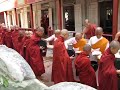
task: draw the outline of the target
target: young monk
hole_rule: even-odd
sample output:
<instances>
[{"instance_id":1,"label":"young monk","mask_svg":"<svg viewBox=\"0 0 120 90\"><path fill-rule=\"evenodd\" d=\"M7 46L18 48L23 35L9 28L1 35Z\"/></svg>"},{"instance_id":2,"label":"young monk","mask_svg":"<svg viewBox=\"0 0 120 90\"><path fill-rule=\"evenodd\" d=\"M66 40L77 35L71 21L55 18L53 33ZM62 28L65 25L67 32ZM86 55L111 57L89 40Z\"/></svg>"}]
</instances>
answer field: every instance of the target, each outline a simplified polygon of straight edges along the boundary
<instances>
[{"instance_id":1,"label":"young monk","mask_svg":"<svg viewBox=\"0 0 120 90\"><path fill-rule=\"evenodd\" d=\"M83 53L82 51L76 59L75 62L75 66L76 70L79 75L79 77L80 83L88 85L92 87L97 88L96 77L95 72L92 66L91 65L90 59L88 57L91 52L91 46L87 44L86 44L83 49Z\"/></svg>"},{"instance_id":2,"label":"young monk","mask_svg":"<svg viewBox=\"0 0 120 90\"><path fill-rule=\"evenodd\" d=\"M64 44L64 39L65 41L68 37L68 31L65 29L64 28L61 32L60 38L59 36L57 40L56 39L54 43L53 54L53 58L52 73L52 80L55 84L60 82L69 81L69 82L73 81L73 74L72 65L72 61L71 61L69 56L68 55L66 48Z\"/></svg>"},{"instance_id":3,"label":"young monk","mask_svg":"<svg viewBox=\"0 0 120 90\"><path fill-rule=\"evenodd\" d=\"M114 67L115 55L113 54L116 54L120 48L120 45L118 41L112 41L109 46L109 47L103 54L100 60L99 66L98 77L99 85L99 89L97 90L118 90L118 81L117 83L118 79L117 74L120 74L120 70L116 70L115 65Z\"/></svg>"}]
</instances>

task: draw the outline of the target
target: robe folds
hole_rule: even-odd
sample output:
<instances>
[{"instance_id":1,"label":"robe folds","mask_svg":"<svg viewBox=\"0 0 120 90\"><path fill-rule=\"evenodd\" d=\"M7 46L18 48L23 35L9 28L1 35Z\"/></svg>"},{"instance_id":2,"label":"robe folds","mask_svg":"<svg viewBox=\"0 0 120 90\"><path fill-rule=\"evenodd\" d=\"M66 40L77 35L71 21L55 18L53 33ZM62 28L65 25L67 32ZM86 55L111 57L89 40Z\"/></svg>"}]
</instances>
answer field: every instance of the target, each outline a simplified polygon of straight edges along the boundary
<instances>
[{"instance_id":1,"label":"robe folds","mask_svg":"<svg viewBox=\"0 0 120 90\"><path fill-rule=\"evenodd\" d=\"M95 35L95 33L96 25L94 24L90 24L89 27L86 28L86 32L85 33L86 39L90 39L91 37Z\"/></svg>"},{"instance_id":2,"label":"robe folds","mask_svg":"<svg viewBox=\"0 0 120 90\"><path fill-rule=\"evenodd\" d=\"M22 43L23 41L23 44L20 50L21 57L22 55L25 60L26 58L26 49L29 44L30 40L30 37L24 37Z\"/></svg>"},{"instance_id":3,"label":"robe folds","mask_svg":"<svg viewBox=\"0 0 120 90\"><path fill-rule=\"evenodd\" d=\"M90 59L89 59L87 54L85 54L87 53L83 51L83 53L82 51L76 59L75 62L75 67L77 71L77 72L79 75L80 83L88 85L92 87L97 88L96 77L95 72L92 66L91 65Z\"/></svg>"},{"instance_id":4,"label":"robe folds","mask_svg":"<svg viewBox=\"0 0 120 90\"><path fill-rule=\"evenodd\" d=\"M103 54L100 60L99 66L98 77L99 86L99 90L118 90L118 82L116 81L118 81L116 69L114 65L115 58L114 54L112 54L109 48L103 53Z\"/></svg>"},{"instance_id":5,"label":"robe folds","mask_svg":"<svg viewBox=\"0 0 120 90\"><path fill-rule=\"evenodd\" d=\"M110 42L105 38L103 36L103 38L94 44L92 46L93 49L97 49L100 48L100 51L103 53L105 50L107 46L107 44Z\"/></svg>"},{"instance_id":6,"label":"robe folds","mask_svg":"<svg viewBox=\"0 0 120 90\"><path fill-rule=\"evenodd\" d=\"M87 41L83 38L81 39L75 44L73 44L74 49L75 48L79 48L79 51L83 51L83 47L86 45Z\"/></svg>"},{"instance_id":7,"label":"robe folds","mask_svg":"<svg viewBox=\"0 0 120 90\"><path fill-rule=\"evenodd\" d=\"M41 39L42 38L35 36L37 35L33 35L30 40L29 43L29 44L26 49L26 59L28 63L31 67L36 76L41 76L44 72L45 74L45 69L42 55L40 51L40 48L38 44Z\"/></svg>"},{"instance_id":8,"label":"robe folds","mask_svg":"<svg viewBox=\"0 0 120 90\"><path fill-rule=\"evenodd\" d=\"M64 40L63 37L60 36L54 43L53 53L53 57L52 72L52 80L55 84L61 82L67 81L70 82L74 81L73 74L72 66L72 62L69 56L68 55L67 51L64 44Z\"/></svg>"},{"instance_id":9,"label":"robe folds","mask_svg":"<svg viewBox=\"0 0 120 90\"><path fill-rule=\"evenodd\" d=\"M7 47L12 48L13 48L12 38L11 35L12 32L10 31L11 32L6 31L4 35L3 42L4 42L3 45L4 43Z\"/></svg>"}]
</instances>

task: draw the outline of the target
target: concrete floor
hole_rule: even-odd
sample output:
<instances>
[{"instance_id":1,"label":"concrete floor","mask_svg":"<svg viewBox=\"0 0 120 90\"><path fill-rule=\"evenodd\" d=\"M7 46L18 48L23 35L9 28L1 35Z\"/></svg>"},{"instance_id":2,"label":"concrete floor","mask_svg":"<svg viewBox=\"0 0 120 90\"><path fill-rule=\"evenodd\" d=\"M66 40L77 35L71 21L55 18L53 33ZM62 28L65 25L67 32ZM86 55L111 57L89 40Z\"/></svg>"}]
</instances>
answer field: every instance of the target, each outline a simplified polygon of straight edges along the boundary
<instances>
[{"instance_id":1,"label":"concrete floor","mask_svg":"<svg viewBox=\"0 0 120 90\"><path fill-rule=\"evenodd\" d=\"M52 66L53 57L53 53L52 49L48 49L47 52L46 57L44 57L45 73L42 75L43 79L42 82L48 86L50 86L54 84L55 83L51 82L51 78ZM75 66L74 68L74 63L72 64L73 66L73 71L75 80L79 81L77 80L79 80L77 76L76 78ZM74 62L74 58L72 61Z\"/></svg>"}]
</instances>

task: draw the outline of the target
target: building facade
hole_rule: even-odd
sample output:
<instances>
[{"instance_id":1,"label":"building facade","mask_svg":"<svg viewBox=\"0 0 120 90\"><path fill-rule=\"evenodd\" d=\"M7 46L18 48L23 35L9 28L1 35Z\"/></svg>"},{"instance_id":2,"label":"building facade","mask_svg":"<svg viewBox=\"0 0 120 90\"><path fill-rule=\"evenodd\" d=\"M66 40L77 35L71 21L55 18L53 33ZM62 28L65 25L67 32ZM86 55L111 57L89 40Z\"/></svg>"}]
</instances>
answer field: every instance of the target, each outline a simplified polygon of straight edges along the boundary
<instances>
[{"instance_id":1,"label":"building facade","mask_svg":"<svg viewBox=\"0 0 120 90\"><path fill-rule=\"evenodd\" d=\"M84 21L85 19L89 19L91 23L93 23L104 28L104 33L109 34L114 36L116 33L116 32L120 30L120 4L119 0L8 0L2 0L10 3L14 3L14 6L8 8L4 10L5 9L0 10L0 12L4 13L4 20L0 20L3 22L8 26L13 25L17 25L23 28L35 28L38 26L42 26L47 30L48 27L50 27L54 30L60 28L58 29L66 28L70 31L82 32L82 31L84 28ZM3 3L1 1L0 3L0 7L1 7ZM13 2L10 2L11 1ZM47 32L46 33L47 35Z\"/></svg>"}]
</instances>

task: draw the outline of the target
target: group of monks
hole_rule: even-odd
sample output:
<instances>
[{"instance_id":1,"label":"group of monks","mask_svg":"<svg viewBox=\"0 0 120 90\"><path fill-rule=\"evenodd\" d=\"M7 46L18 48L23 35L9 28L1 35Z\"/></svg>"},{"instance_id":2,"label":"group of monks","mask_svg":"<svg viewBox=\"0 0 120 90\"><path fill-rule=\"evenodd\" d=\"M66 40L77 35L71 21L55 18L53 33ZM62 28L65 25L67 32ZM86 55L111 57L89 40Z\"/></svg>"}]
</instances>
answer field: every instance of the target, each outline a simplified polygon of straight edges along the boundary
<instances>
[{"instance_id":1,"label":"group of monks","mask_svg":"<svg viewBox=\"0 0 120 90\"><path fill-rule=\"evenodd\" d=\"M60 30L55 30L55 34L48 38L44 39L44 41L48 42L53 40L54 41L53 46L53 55L52 74L51 79L55 84L61 82L66 82L64 81L71 82L77 82L88 85L95 88L98 88L98 90L118 90L118 82L117 74L120 74L120 70L116 70L115 65L114 67L115 55L113 54L116 54L120 48L120 44L117 40L119 33L116 37L115 40L113 40L110 44L109 42L106 38L102 36L103 34L103 29L100 27L95 26L95 25L90 23L88 19L86 19L85 22L85 29L80 33L76 33L75 37L68 39L69 34L68 30L64 29ZM39 27L32 31L28 31L22 30L18 27L17 26L9 28L0 25L0 44L6 45L7 47L12 48L22 55L31 67L35 74L37 78L41 79L41 74L45 73L45 69L43 61L43 58L41 50L45 48L39 45L39 43L44 33L44 29L43 27ZM69 43L70 45L71 43L75 51L76 50L81 51L76 57L74 61L74 65L79 77L79 81L75 80L73 74L73 70L71 57L69 56L67 51ZM96 60L98 63L98 79L99 87L97 87L96 75L94 70L91 64L91 60ZM100 59L98 61L97 55L98 57L98 53L102 55Z\"/></svg>"}]
</instances>

